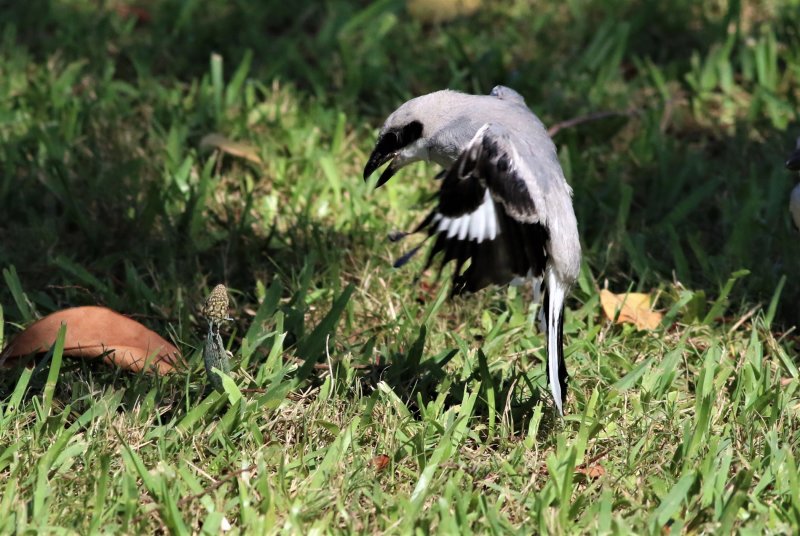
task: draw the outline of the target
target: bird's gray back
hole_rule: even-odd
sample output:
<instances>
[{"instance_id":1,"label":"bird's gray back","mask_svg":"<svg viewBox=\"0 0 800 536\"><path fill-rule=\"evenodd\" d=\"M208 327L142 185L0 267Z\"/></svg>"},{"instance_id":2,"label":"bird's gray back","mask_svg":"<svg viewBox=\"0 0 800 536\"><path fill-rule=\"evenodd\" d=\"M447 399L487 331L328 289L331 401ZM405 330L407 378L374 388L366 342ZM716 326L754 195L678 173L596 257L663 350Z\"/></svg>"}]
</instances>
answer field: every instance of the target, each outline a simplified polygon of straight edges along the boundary
<instances>
[{"instance_id":1,"label":"bird's gray back","mask_svg":"<svg viewBox=\"0 0 800 536\"><path fill-rule=\"evenodd\" d=\"M435 143L441 154L433 155L435 160L444 165L449 165L467 145L478 130L487 123L500 126L505 129L522 159L531 170L540 172L543 190L549 189L550 182L559 182L564 180L554 145L541 121L521 100L500 98L492 95L471 95L448 91L432 93L428 96L434 97L441 93L441 109L446 112L442 120L432 122L438 126L437 132L432 133Z\"/></svg>"}]
</instances>

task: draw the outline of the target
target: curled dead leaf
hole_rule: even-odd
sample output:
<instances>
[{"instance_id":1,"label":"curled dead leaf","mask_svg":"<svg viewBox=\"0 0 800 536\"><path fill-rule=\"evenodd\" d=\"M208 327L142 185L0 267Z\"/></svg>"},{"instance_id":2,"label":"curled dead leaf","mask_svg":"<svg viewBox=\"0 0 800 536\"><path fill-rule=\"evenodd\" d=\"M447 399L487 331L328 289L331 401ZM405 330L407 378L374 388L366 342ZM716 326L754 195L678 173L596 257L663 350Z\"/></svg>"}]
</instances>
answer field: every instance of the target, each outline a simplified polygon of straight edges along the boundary
<instances>
[{"instance_id":1,"label":"curled dead leaf","mask_svg":"<svg viewBox=\"0 0 800 536\"><path fill-rule=\"evenodd\" d=\"M20 333L0 354L0 365L10 366L16 359L35 353L46 352L55 342L62 322L67 325L64 356L88 358L103 357L105 362L135 372L154 369L161 374L172 372L181 359L178 349L153 331L133 320L107 308L94 306L86 306L67 309L55 312L39 320Z\"/></svg>"},{"instance_id":2,"label":"curled dead leaf","mask_svg":"<svg viewBox=\"0 0 800 536\"><path fill-rule=\"evenodd\" d=\"M588 466L579 466L575 468L575 473L586 475L585 476L590 479L595 479L600 477L604 475L605 471L602 465L598 464L592 464Z\"/></svg>"},{"instance_id":3,"label":"curled dead leaf","mask_svg":"<svg viewBox=\"0 0 800 536\"><path fill-rule=\"evenodd\" d=\"M123 4L116 6L116 11L119 17L124 20L133 19L137 26L148 24L152 21L152 16L150 12L143 7L132 6Z\"/></svg>"},{"instance_id":4,"label":"curled dead leaf","mask_svg":"<svg viewBox=\"0 0 800 536\"><path fill-rule=\"evenodd\" d=\"M663 317L661 313L652 310L650 306L651 299L649 294L639 293L615 294L603 288L600 292L601 305L606 316L611 320L616 319L617 323L625 323L634 324L639 330L653 330L659 326Z\"/></svg>"},{"instance_id":5,"label":"curled dead leaf","mask_svg":"<svg viewBox=\"0 0 800 536\"><path fill-rule=\"evenodd\" d=\"M263 163L257 153L257 149L251 145L245 143L233 141L219 134L212 133L203 137L200 142L200 149L212 148L217 149L225 153L248 160L257 164Z\"/></svg>"},{"instance_id":6,"label":"curled dead leaf","mask_svg":"<svg viewBox=\"0 0 800 536\"><path fill-rule=\"evenodd\" d=\"M388 465L390 461L390 457L384 454L380 454L372 458L370 463L377 473L385 469Z\"/></svg>"},{"instance_id":7,"label":"curled dead leaf","mask_svg":"<svg viewBox=\"0 0 800 536\"><path fill-rule=\"evenodd\" d=\"M407 8L410 15L421 22L426 23L440 23L449 21L461 16L467 16L476 12L481 7L481 0L407 0Z\"/></svg>"}]
</instances>

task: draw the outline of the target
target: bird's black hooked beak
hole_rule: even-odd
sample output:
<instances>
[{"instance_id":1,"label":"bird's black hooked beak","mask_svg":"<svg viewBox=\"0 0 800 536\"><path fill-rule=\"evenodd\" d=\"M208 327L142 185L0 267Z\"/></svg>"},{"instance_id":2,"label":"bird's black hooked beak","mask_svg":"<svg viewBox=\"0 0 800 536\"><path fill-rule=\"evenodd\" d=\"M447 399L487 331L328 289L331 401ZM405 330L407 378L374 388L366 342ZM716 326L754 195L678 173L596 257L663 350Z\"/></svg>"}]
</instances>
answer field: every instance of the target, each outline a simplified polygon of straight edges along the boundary
<instances>
[{"instance_id":1,"label":"bird's black hooked beak","mask_svg":"<svg viewBox=\"0 0 800 536\"><path fill-rule=\"evenodd\" d=\"M379 138L375 148L369 158L364 170L363 176L365 181L382 165L391 161L377 182L375 188L379 187L389 181L402 166L398 166L394 159L402 149L421 138L423 130L422 124L418 121L412 121L401 128L395 128L387 131Z\"/></svg>"},{"instance_id":2,"label":"bird's black hooked beak","mask_svg":"<svg viewBox=\"0 0 800 536\"><path fill-rule=\"evenodd\" d=\"M786 167L790 170L796 171L800 170L800 148L798 148L790 155L786 162Z\"/></svg>"},{"instance_id":3,"label":"bird's black hooked beak","mask_svg":"<svg viewBox=\"0 0 800 536\"><path fill-rule=\"evenodd\" d=\"M385 169L375 186L376 189L384 184L396 173L397 169L394 165L393 159L396 155L396 152L392 152L385 154L380 150L380 146L376 148L372 153L364 169L363 176L366 182L369 178L377 169L388 161L392 161Z\"/></svg>"}]
</instances>

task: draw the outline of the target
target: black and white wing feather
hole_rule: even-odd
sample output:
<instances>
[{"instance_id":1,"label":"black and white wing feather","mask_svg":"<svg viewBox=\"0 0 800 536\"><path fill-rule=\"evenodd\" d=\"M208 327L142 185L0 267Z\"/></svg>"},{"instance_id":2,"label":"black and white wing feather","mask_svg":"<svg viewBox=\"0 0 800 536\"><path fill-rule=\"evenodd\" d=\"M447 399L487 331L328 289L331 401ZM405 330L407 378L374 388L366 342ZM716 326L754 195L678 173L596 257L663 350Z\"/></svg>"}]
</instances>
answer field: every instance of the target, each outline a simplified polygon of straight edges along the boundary
<instances>
[{"instance_id":1,"label":"black and white wing feather","mask_svg":"<svg viewBox=\"0 0 800 536\"><path fill-rule=\"evenodd\" d=\"M453 260L456 264L453 279L453 293L474 292L492 284L502 285L511 282L515 277L542 276L547 260L545 245L548 237L545 227L540 224L535 203L519 170L519 157L505 130L498 126L487 124L478 131L468 146L446 172L442 179L436 207L413 232L426 231L434 243L429 253L425 269L440 259L440 269ZM419 248L416 248L396 261L395 266L404 265Z\"/></svg>"},{"instance_id":2,"label":"black and white wing feather","mask_svg":"<svg viewBox=\"0 0 800 536\"><path fill-rule=\"evenodd\" d=\"M438 270L455 260L452 293L474 292L492 284L506 284L518 277L534 277L537 288L546 274L548 261L547 245L550 234L541 219L526 179L529 175L507 131L499 125L485 124L476 134L470 143L443 176L436 206L413 232L426 231L429 239L434 239L424 270L440 259ZM566 392L567 374L562 351L563 303L566 286L560 285L548 275L547 302L544 321L548 336L548 379L560 413ZM421 244L396 261L395 267L402 266L421 248Z\"/></svg>"}]
</instances>

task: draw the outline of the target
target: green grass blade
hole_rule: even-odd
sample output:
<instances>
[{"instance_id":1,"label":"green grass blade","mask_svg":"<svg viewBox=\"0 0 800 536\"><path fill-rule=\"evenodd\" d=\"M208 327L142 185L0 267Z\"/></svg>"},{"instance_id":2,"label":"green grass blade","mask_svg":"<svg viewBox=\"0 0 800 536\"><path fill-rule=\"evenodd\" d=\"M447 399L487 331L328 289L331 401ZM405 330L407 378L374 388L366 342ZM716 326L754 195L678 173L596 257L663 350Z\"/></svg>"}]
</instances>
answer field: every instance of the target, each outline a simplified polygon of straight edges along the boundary
<instances>
[{"instance_id":1,"label":"green grass blade","mask_svg":"<svg viewBox=\"0 0 800 536\"><path fill-rule=\"evenodd\" d=\"M107 454L100 457L100 470L99 479L95 486L94 502L92 508L92 516L89 533L95 533L99 529L104 517L104 512L108 487L110 463L110 458Z\"/></svg>"},{"instance_id":2,"label":"green grass blade","mask_svg":"<svg viewBox=\"0 0 800 536\"><path fill-rule=\"evenodd\" d=\"M50 366L43 394L43 405L45 414L50 415L55 388L58 381L59 375L61 368L67 328L66 324L62 323L59 329L54 346L52 350L52 355L50 359Z\"/></svg>"},{"instance_id":3,"label":"green grass blade","mask_svg":"<svg viewBox=\"0 0 800 536\"><path fill-rule=\"evenodd\" d=\"M317 358L322 354L325 349L327 339L333 332L341 315L346 307L354 289L353 285L349 285L333 303L329 312L311 333L299 344L297 352L298 356L308 362L302 366L306 367L307 363L312 363L308 371L309 372ZM299 377L304 377L304 374L298 372Z\"/></svg>"},{"instance_id":4,"label":"green grass blade","mask_svg":"<svg viewBox=\"0 0 800 536\"><path fill-rule=\"evenodd\" d=\"M652 515L652 519L655 524L655 529L658 530L666 525L676 514L689 493L690 488L694 485L696 478L694 471L689 471L682 476L675 484L666 496L662 500Z\"/></svg>"},{"instance_id":5,"label":"green grass blade","mask_svg":"<svg viewBox=\"0 0 800 536\"><path fill-rule=\"evenodd\" d=\"M612 385L612 389L621 392L627 391L635 386L638 381L642 378L649 368L655 358L653 357L649 357L634 367L629 373Z\"/></svg>"},{"instance_id":6,"label":"green grass blade","mask_svg":"<svg viewBox=\"0 0 800 536\"><path fill-rule=\"evenodd\" d=\"M748 270L740 270L733 273L729 278L721 291L719 296L703 320L703 324L709 324L722 315L727 307L727 299L731 292L735 284L739 279L749 275L750 271Z\"/></svg>"},{"instance_id":7,"label":"green grass blade","mask_svg":"<svg viewBox=\"0 0 800 536\"><path fill-rule=\"evenodd\" d=\"M12 414L18 412L20 408L20 404L28 386L33 373L33 368L24 367L22 370L8 404L5 409L3 424L4 424L8 421Z\"/></svg>"},{"instance_id":8,"label":"green grass blade","mask_svg":"<svg viewBox=\"0 0 800 536\"><path fill-rule=\"evenodd\" d=\"M13 265L3 269L3 274L5 281L24 322L33 322L36 318L31 307L30 302L23 290L15 266Z\"/></svg>"},{"instance_id":9,"label":"green grass blade","mask_svg":"<svg viewBox=\"0 0 800 536\"><path fill-rule=\"evenodd\" d=\"M768 330L771 325L772 325L780 298L782 292L787 279L786 275L782 275L774 292L769 304L765 318L765 324Z\"/></svg>"},{"instance_id":10,"label":"green grass blade","mask_svg":"<svg viewBox=\"0 0 800 536\"><path fill-rule=\"evenodd\" d=\"M490 439L495 436L496 416L496 402L494 381L490 373L486 357L482 350L478 348L477 357L482 380L481 384L484 386L484 395L488 411L488 426Z\"/></svg>"},{"instance_id":11,"label":"green grass blade","mask_svg":"<svg viewBox=\"0 0 800 536\"><path fill-rule=\"evenodd\" d=\"M221 377L223 389L226 394L231 405L235 404L243 398L243 396L236 383L230 376L220 369L214 368L213 371L217 373Z\"/></svg>"},{"instance_id":12,"label":"green grass blade","mask_svg":"<svg viewBox=\"0 0 800 536\"><path fill-rule=\"evenodd\" d=\"M242 341L242 368L247 367L252 356L256 349L267 337L264 326L268 319L272 318L278 307L282 289L279 279L275 278L266 293Z\"/></svg>"}]
</instances>

